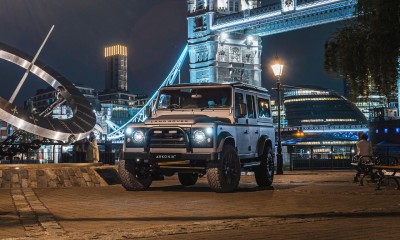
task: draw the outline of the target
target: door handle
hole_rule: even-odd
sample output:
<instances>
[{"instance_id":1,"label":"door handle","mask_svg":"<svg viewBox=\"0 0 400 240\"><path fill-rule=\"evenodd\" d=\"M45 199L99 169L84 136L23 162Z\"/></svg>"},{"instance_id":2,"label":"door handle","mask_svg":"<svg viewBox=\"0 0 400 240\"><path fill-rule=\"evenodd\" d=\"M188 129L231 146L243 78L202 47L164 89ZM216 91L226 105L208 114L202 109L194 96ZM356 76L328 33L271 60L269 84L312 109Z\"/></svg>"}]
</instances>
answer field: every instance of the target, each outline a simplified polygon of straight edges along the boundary
<instances>
[{"instance_id":1,"label":"door handle","mask_svg":"<svg viewBox=\"0 0 400 240\"><path fill-rule=\"evenodd\" d=\"M248 130L245 130L244 134L248 134Z\"/></svg>"},{"instance_id":2,"label":"door handle","mask_svg":"<svg viewBox=\"0 0 400 240\"><path fill-rule=\"evenodd\" d=\"M259 132L260 131L256 131L255 134L258 134Z\"/></svg>"}]
</instances>

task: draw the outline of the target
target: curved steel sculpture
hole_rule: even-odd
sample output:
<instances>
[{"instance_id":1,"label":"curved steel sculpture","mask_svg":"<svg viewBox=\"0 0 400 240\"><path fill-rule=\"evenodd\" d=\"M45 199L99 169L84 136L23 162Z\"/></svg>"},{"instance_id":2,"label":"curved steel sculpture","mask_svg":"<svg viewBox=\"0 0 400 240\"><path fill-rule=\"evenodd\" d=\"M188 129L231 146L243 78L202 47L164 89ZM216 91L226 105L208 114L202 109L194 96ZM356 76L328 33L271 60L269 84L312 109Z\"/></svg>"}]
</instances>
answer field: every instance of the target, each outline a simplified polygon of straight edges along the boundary
<instances>
[{"instance_id":1,"label":"curved steel sculpture","mask_svg":"<svg viewBox=\"0 0 400 240\"><path fill-rule=\"evenodd\" d=\"M45 112L38 114L29 112L19 107L0 97L0 119L18 128L26 131L46 138L63 141L70 141L79 140L87 136L94 127L96 122L96 118L90 104L74 85L54 70L38 60L31 68L30 72L34 74L54 88L57 92L57 99L63 99L62 102L67 102L73 111L73 117L69 119L55 119L51 117L47 117L49 114ZM17 49L0 42L0 58L15 64L25 69L29 68L33 58Z\"/></svg>"}]
</instances>

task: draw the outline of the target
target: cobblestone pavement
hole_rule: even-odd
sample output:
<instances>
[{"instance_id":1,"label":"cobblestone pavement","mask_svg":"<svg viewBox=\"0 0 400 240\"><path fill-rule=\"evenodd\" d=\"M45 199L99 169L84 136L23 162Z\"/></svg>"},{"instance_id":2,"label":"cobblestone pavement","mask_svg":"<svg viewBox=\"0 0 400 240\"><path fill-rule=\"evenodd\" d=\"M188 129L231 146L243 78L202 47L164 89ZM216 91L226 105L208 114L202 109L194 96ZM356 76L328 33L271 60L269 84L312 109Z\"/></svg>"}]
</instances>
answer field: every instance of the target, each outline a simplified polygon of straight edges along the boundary
<instances>
[{"instance_id":1,"label":"cobblestone pavement","mask_svg":"<svg viewBox=\"0 0 400 240\"><path fill-rule=\"evenodd\" d=\"M369 183L362 187L352 182L354 173L350 171L322 171L318 172L289 172L275 177L275 181L272 188L258 188L253 176L242 176L240 188L237 192L224 194L214 193L208 188L206 178L201 178L194 187L181 187L176 177L169 177L166 181L154 182L149 191L137 192L127 192L119 185L95 188L84 187L76 188L0 189L0 239L159 239L163 240L190 239L357 239L398 239L400 232L398 225L400 221L400 192L392 186L386 186L380 191L375 191L375 184Z\"/></svg>"}]
</instances>

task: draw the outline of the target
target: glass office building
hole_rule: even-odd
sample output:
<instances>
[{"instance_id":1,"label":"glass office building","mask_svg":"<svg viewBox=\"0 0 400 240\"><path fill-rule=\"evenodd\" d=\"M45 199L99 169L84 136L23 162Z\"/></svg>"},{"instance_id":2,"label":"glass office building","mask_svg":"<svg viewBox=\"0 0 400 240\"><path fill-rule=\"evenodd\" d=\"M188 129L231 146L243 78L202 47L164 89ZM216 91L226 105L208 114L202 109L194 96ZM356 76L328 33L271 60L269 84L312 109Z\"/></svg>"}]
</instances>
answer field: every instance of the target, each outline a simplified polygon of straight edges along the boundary
<instances>
[{"instance_id":1,"label":"glass office building","mask_svg":"<svg viewBox=\"0 0 400 240\"><path fill-rule=\"evenodd\" d=\"M326 89L300 88L302 89L289 89L284 92L284 103L286 111L286 119L289 126L302 126L309 125L314 126L316 125L323 126L358 125L367 124L367 120L363 113L358 109L356 105L337 93Z\"/></svg>"},{"instance_id":2,"label":"glass office building","mask_svg":"<svg viewBox=\"0 0 400 240\"><path fill-rule=\"evenodd\" d=\"M306 86L308 87L293 88L285 90L283 102L284 106L287 125L283 130L283 144L287 150L287 164L292 169L327 169L348 168L352 157L355 153L354 146L358 139L357 134L359 131L368 132L368 123L364 114L358 109L356 105L337 93L327 89Z\"/></svg>"}]
</instances>

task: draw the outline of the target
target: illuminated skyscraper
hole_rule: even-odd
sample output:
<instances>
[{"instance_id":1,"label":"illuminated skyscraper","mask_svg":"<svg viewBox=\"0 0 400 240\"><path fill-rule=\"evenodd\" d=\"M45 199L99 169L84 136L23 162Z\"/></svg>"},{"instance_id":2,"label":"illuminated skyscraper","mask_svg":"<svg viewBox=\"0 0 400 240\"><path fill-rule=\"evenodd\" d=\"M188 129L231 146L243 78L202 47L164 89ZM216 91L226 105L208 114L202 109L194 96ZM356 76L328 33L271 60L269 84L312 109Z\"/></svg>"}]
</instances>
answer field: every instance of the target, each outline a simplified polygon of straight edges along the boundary
<instances>
[{"instance_id":1,"label":"illuminated skyscraper","mask_svg":"<svg viewBox=\"0 0 400 240\"><path fill-rule=\"evenodd\" d=\"M133 94L128 90L127 77L127 47L120 45L113 45L105 48L104 54L106 61L105 90L99 93L98 97L101 104L101 116L119 126L125 123L135 115L142 105L143 106L147 100L147 95L141 94ZM109 133L110 129L105 130L105 132Z\"/></svg>"},{"instance_id":2,"label":"illuminated skyscraper","mask_svg":"<svg viewBox=\"0 0 400 240\"><path fill-rule=\"evenodd\" d=\"M106 91L128 91L127 80L127 47L120 45L113 45L115 46L106 47L105 50L106 67L105 86Z\"/></svg>"}]
</instances>

